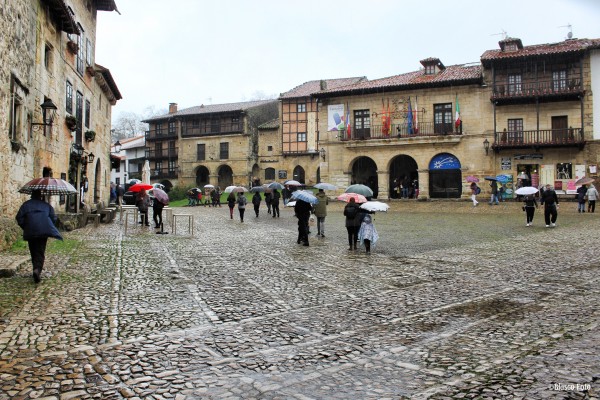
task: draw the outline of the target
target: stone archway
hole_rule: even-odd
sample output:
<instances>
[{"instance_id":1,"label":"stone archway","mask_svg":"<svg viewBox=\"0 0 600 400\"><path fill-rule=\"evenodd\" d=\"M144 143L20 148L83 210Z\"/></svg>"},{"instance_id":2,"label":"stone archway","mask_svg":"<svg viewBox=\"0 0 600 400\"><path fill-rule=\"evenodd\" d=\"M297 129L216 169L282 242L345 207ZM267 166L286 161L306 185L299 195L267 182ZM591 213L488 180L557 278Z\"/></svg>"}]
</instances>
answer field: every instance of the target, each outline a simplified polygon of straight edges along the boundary
<instances>
[{"instance_id":1,"label":"stone archway","mask_svg":"<svg viewBox=\"0 0 600 400\"><path fill-rule=\"evenodd\" d=\"M233 185L233 172L230 166L226 165L223 165L218 168L218 186L222 189Z\"/></svg>"},{"instance_id":2,"label":"stone archway","mask_svg":"<svg viewBox=\"0 0 600 400\"><path fill-rule=\"evenodd\" d=\"M373 192L373 198L378 198L378 183L377 166L375 162L369 157L364 156L358 158L354 161L352 165L352 169L351 184L363 184L371 188Z\"/></svg>"},{"instance_id":3,"label":"stone archway","mask_svg":"<svg viewBox=\"0 0 600 400\"><path fill-rule=\"evenodd\" d=\"M297 180L299 182L303 184L305 184L305 172L304 168L300 166L296 166L293 171L293 180Z\"/></svg>"},{"instance_id":4,"label":"stone archway","mask_svg":"<svg viewBox=\"0 0 600 400\"><path fill-rule=\"evenodd\" d=\"M394 190L405 180L403 179L408 178L411 183L418 180L418 166L416 161L411 157L407 155L400 155L393 158L390 164L389 173L389 194L390 198L399 198L400 194L398 190Z\"/></svg>"},{"instance_id":5,"label":"stone archway","mask_svg":"<svg viewBox=\"0 0 600 400\"><path fill-rule=\"evenodd\" d=\"M94 175L93 191L93 195L94 203L98 203L101 199L101 187L102 183L101 176L101 161L97 159Z\"/></svg>"},{"instance_id":6,"label":"stone archway","mask_svg":"<svg viewBox=\"0 0 600 400\"><path fill-rule=\"evenodd\" d=\"M462 193L462 174L460 161L454 155L447 153L440 153L432 158L429 165L429 194L431 198L460 198Z\"/></svg>"},{"instance_id":7,"label":"stone archway","mask_svg":"<svg viewBox=\"0 0 600 400\"><path fill-rule=\"evenodd\" d=\"M196 186L198 187L202 187L207 184L209 183L209 171L207 167L203 166L200 166L196 168Z\"/></svg>"}]
</instances>

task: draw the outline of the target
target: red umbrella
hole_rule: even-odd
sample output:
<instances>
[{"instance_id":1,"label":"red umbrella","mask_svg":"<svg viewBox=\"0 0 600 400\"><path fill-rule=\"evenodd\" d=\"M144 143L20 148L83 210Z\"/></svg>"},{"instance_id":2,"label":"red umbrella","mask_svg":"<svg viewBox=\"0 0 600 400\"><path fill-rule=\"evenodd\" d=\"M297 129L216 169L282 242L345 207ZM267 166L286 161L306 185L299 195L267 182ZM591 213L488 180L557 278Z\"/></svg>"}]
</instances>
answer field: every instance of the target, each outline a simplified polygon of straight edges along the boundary
<instances>
[{"instance_id":1,"label":"red umbrella","mask_svg":"<svg viewBox=\"0 0 600 400\"><path fill-rule=\"evenodd\" d=\"M137 183L130 187L128 190L132 192L139 192L143 189L144 190L149 190L153 188L153 186L149 184L141 183Z\"/></svg>"},{"instance_id":2,"label":"red umbrella","mask_svg":"<svg viewBox=\"0 0 600 400\"><path fill-rule=\"evenodd\" d=\"M354 198L355 202L358 203L366 203L367 199L363 195L355 193L343 193L337 197L337 199L345 202L349 202L351 198Z\"/></svg>"}]
</instances>

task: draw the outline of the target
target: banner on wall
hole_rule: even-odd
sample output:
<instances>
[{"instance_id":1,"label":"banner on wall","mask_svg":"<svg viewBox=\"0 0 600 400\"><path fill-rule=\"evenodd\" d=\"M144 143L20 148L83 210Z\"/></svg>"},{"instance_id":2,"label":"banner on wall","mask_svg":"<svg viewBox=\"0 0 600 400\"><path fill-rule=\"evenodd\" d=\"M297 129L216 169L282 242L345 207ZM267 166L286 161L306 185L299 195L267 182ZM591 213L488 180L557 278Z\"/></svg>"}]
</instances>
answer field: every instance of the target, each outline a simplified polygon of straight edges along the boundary
<instances>
[{"instance_id":1,"label":"banner on wall","mask_svg":"<svg viewBox=\"0 0 600 400\"><path fill-rule=\"evenodd\" d=\"M513 175L509 174L502 174L498 176L500 185L498 195L499 199L502 200L512 199L514 195L513 179Z\"/></svg>"},{"instance_id":2,"label":"banner on wall","mask_svg":"<svg viewBox=\"0 0 600 400\"><path fill-rule=\"evenodd\" d=\"M328 131L341 131L345 130L344 111L344 104L339 104L335 105L328 105Z\"/></svg>"}]
</instances>

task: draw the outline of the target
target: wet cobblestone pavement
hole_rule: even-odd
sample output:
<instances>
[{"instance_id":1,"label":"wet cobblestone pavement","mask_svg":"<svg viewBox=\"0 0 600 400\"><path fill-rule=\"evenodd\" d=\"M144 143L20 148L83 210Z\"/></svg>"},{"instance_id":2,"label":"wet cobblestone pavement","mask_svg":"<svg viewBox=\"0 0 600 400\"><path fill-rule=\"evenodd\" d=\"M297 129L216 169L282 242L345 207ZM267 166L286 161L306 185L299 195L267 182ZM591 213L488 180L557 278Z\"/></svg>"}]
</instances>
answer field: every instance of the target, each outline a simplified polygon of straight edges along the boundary
<instances>
[{"instance_id":1,"label":"wet cobblestone pavement","mask_svg":"<svg viewBox=\"0 0 600 400\"><path fill-rule=\"evenodd\" d=\"M296 220L287 208L277 220L264 213L257 219L249 209L244 222L229 219L228 208L187 208L176 211L195 214L195 236L156 235L152 229L135 226L125 235L122 222L87 228L65 235L77 243L71 251L48 253L42 283L33 285L28 266L12 278L0 279L0 399L325 399L480 398L573 399L598 398L600 390L600 312L600 215L577 215L574 204L561 207L558 227L545 230L539 210L533 227L527 227L518 203L472 208L466 202L412 203L393 203L391 212L374 216L381 238L371 255L348 251L340 204L330 205L325 238L310 237L310 247L296 245Z\"/></svg>"}]
</instances>

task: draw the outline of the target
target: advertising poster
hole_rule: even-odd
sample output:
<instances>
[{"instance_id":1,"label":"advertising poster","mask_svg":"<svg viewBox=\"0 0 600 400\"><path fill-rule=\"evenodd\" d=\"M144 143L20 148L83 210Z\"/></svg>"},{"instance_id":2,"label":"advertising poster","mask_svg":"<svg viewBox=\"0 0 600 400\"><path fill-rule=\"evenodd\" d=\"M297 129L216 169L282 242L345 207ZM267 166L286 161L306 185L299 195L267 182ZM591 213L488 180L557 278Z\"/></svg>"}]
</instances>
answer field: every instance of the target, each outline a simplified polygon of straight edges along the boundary
<instances>
[{"instance_id":1,"label":"advertising poster","mask_svg":"<svg viewBox=\"0 0 600 400\"><path fill-rule=\"evenodd\" d=\"M499 190L498 197L502 201L514 198L513 176L510 174L502 174L497 176L499 179L498 184L499 182Z\"/></svg>"},{"instance_id":2,"label":"advertising poster","mask_svg":"<svg viewBox=\"0 0 600 400\"><path fill-rule=\"evenodd\" d=\"M336 105L328 105L328 131L341 131L345 129L344 106L345 105L341 104Z\"/></svg>"}]
</instances>

